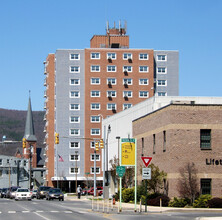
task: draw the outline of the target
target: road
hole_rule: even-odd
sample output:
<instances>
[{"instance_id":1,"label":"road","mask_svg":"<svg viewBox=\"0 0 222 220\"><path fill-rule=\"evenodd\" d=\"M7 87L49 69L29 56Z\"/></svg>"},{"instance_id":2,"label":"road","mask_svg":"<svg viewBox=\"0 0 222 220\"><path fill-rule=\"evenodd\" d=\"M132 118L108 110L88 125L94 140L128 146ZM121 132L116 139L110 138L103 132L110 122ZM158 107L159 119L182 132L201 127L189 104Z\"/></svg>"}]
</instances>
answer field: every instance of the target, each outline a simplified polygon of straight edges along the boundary
<instances>
[{"instance_id":1,"label":"road","mask_svg":"<svg viewBox=\"0 0 222 220\"><path fill-rule=\"evenodd\" d=\"M91 209L91 203L86 200L77 200L69 201L67 200L63 202L59 201L50 201L33 199L32 201L16 201L8 199L0 199L0 220L9 220L13 219L20 220L69 220L77 219L80 220L98 220L102 219L117 220L131 220L135 219L162 220L198 220L203 219L200 217L221 217L215 219L222 219L222 213L222 212L187 211L170 211L159 213L161 212L136 213L132 210L125 209L120 215L115 208L114 211L109 210L109 213L103 213L101 208L99 212L95 211L94 213Z\"/></svg>"}]
</instances>

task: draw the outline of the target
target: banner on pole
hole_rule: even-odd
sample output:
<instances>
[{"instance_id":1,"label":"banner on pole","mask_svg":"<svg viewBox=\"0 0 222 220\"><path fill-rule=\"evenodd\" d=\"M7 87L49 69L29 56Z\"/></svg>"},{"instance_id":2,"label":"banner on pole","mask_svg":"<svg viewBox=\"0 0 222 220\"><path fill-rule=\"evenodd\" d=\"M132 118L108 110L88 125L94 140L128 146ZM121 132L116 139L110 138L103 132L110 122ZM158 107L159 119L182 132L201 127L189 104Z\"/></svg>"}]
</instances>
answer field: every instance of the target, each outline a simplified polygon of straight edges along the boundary
<instances>
[{"instance_id":1,"label":"banner on pole","mask_svg":"<svg viewBox=\"0 0 222 220\"><path fill-rule=\"evenodd\" d=\"M135 139L133 138L123 138L121 141L121 165L126 166L135 166Z\"/></svg>"}]
</instances>

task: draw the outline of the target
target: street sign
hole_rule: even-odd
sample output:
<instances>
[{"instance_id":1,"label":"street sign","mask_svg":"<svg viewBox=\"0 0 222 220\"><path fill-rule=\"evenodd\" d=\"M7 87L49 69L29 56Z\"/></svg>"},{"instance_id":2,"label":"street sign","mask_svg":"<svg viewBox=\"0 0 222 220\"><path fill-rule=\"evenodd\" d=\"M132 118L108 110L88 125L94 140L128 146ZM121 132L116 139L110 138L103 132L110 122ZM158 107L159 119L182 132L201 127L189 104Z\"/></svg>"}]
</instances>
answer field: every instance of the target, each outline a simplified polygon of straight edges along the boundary
<instances>
[{"instance_id":1,"label":"street sign","mask_svg":"<svg viewBox=\"0 0 222 220\"><path fill-rule=\"evenodd\" d=\"M120 141L122 141L121 150L121 165L130 166L134 166L135 164L135 139L133 138L124 138Z\"/></svg>"},{"instance_id":2,"label":"street sign","mask_svg":"<svg viewBox=\"0 0 222 220\"><path fill-rule=\"evenodd\" d=\"M116 172L119 177L123 177L124 173L125 175L125 169L126 171L125 166L117 166L116 168Z\"/></svg>"},{"instance_id":3,"label":"street sign","mask_svg":"<svg viewBox=\"0 0 222 220\"><path fill-rule=\"evenodd\" d=\"M142 171L142 179L151 179L151 168L143 168Z\"/></svg>"},{"instance_id":4,"label":"street sign","mask_svg":"<svg viewBox=\"0 0 222 220\"><path fill-rule=\"evenodd\" d=\"M146 167L148 166L152 159L152 157L142 156L141 158L143 162Z\"/></svg>"}]
</instances>

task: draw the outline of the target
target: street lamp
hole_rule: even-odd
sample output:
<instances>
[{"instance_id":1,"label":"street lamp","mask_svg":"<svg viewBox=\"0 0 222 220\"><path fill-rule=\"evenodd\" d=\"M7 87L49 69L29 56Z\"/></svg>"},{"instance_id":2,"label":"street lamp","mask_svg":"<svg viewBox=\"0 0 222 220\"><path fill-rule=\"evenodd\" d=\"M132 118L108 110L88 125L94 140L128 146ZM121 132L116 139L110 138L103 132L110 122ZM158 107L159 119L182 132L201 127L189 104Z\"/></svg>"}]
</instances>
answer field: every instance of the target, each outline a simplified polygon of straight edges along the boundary
<instances>
[{"instance_id":1,"label":"street lamp","mask_svg":"<svg viewBox=\"0 0 222 220\"><path fill-rule=\"evenodd\" d=\"M112 126L108 125L107 133L106 146L105 148L106 152L106 186L108 186L108 138L109 134L111 131L111 127Z\"/></svg>"},{"instance_id":2,"label":"street lamp","mask_svg":"<svg viewBox=\"0 0 222 220\"><path fill-rule=\"evenodd\" d=\"M77 163L78 155L78 151L75 151L75 167L76 181L76 194L77 192L77 172L78 174L77 169Z\"/></svg>"}]
</instances>

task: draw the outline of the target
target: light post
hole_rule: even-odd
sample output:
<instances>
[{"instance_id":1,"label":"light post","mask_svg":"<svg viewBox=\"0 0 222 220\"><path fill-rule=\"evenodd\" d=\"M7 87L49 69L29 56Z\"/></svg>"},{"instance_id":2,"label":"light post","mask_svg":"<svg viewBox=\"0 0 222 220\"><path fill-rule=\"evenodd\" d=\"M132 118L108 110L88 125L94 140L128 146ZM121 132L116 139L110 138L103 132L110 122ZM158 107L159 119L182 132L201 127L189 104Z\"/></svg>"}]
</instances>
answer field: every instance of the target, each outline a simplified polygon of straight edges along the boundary
<instances>
[{"instance_id":1,"label":"light post","mask_svg":"<svg viewBox=\"0 0 222 220\"><path fill-rule=\"evenodd\" d=\"M30 188L31 190L32 182L32 155L33 151L32 153L33 149L33 147L31 144L29 147L29 154L30 168L30 184L29 182L30 186L29 184Z\"/></svg>"},{"instance_id":2,"label":"light post","mask_svg":"<svg viewBox=\"0 0 222 220\"><path fill-rule=\"evenodd\" d=\"M117 164L119 167L120 163L120 157L119 152L120 148L119 150L120 146L119 145L120 140L120 136L117 136L116 138L118 141L118 163ZM118 177L117 184L117 191L118 193L119 185L119 179Z\"/></svg>"},{"instance_id":3,"label":"light post","mask_svg":"<svg viewBox=\"0 0 222 220\"><path fill-rule=\"evenodd\" d=\"M107 135L105 147L106 157L106 172L105 170L106 174L106 186L108 186L108 138L109 134L111 131L111 126L109 125L108 124Z\"/></svg>"},{"instance_id":4,"label":"light post","mask_svg":"<svg viewBox=\"0 0 222 220\"><path fill-rule=\"evenodd\" d=\"M77 172L78 174L77 169L77 163L78 155L78 151L75 151L75 167L76 181L76 188L75 186L76 190L76 194L77 192Z\"/></svg>"},{"instance_id":5,"label":"light post","mask_svg":"<svg viewBox=\"0 0 222 220\"><path fill-rule=\"evenodd\" d=\"M94 197L96 197L96 147L94 150Z\"/></svg>"}]
</instances>

